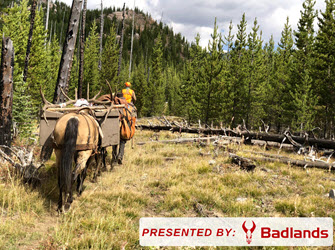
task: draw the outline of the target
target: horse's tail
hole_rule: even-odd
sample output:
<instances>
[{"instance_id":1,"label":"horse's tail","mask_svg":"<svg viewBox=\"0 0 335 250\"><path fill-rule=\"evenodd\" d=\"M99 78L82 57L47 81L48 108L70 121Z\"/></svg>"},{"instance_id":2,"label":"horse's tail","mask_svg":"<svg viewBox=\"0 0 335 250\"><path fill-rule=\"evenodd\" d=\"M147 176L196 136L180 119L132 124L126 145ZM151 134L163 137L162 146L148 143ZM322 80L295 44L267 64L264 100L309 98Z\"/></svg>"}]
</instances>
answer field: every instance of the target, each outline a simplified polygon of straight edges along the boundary
<instances>
[{"instance_id":1,"label":"horse's tail","mask_svg":"<svg viewBox=\"0 0 335 250\"><path fill-rule=\"evenodd\" d=\"M60 185L66 193L69 193L72 187L72 163L74 155L76 149L76 145L78 130L78 125L79 121L78 118L74 117L70 119L69 119L66 126L64 138L64 144L62 150L62 155L60 167Z\"/></svg>"}]
</instances>

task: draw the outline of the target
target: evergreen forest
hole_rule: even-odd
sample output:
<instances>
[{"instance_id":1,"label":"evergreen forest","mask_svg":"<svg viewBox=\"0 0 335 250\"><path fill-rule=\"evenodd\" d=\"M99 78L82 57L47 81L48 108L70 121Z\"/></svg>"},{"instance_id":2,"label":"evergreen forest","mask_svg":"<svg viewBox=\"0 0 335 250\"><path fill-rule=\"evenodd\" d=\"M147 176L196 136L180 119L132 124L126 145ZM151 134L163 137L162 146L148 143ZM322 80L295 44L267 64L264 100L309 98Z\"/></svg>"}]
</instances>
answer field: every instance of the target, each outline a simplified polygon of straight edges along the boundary
<instances>
[{"instance_id":1,"label":"evergreen forest","mask_svg":"<svg viewBox=\"0 0 335 250\"><path fill-rule=\"evenodd\" d=\"M136 105L139 117L170 115L183 117L190 123L221 124L225 127L235 127L241 123L248 129L257 130L267 124L274 132L281 132L289 127L296 132L314 132L325 138L332 138L335 134L335 0L325 0L326 8L319 12L315 9L315 0L304 0L296 30L293 30L289 18L283 20L284 26L280 40L276 44L272 36L268 41L263 39L261 30L256 17L252 23L246 23L246 13L242 15L239 23L230 23L229 30L222 34L213 16L213 32L208 46L204 48L200 46L201 34L197 34L193 42L189 42L180 34L175 34L173 29L163 23L153 20L149 14L135 8L135 20L132 63L130 68L130 58L133 10L126 8L121 71L117 77L119 58L120 35L122 31L121 8L103 8L104 20L103 25L102 50L100 54L100 23L101 9L87 10L85 34L83 96L86 96L88 82L90 86L90 96L95 95L102 88L108 94L105 81L109 81L113 88L122 89L124 81L130 81L137 97ZM13 40L15 52L13 117L24 134L30 134L31 121L38 118L41 102L39 90L41 86L48 100L52 100L56 84L63 43L71 8L63 3L55 0L50 7L48 27L46 27L46 1L39 1L35 22L27 81L22 80L30 22L30 0L2 0L0 4L0 32ZM76 45L69 87L69 96L73 97L78 83L79 67L79 49ZM246 33L247 26L251 26L251 33Z\"/></svg>"}]
</instances>

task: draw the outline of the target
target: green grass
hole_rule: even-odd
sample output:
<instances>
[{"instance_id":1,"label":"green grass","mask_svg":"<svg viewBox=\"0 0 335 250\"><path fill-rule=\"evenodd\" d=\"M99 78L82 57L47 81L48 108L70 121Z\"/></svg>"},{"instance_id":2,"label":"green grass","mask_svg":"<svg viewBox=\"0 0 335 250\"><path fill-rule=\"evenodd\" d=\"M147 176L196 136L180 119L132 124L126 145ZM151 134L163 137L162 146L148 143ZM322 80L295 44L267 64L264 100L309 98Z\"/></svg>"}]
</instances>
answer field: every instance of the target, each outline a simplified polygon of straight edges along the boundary
<instances>
[{"instance_id":1,"label":"green grass","mask_svg":"<svg viewBox=\"0 0 335 250\"><path fill-rule=\"evenodd\" d=\"M8 177L8 172L4 166L1 172L4 177L0 183L0 249L15 249L19 248L52 249L66 248L71 249L119 249L123 246L127 249L139 249L138 227L140 218L146 216L183 216L187 217L202 216L223 216L227 217L244 216L305 216L309 217L328 216L335 218L334 201L325 196L335 185L329 178L334 178L331 172L313 169L304 170L277 163L265 163L260 161L254 172L241 171L238 167L231 164L225 152L221 150L214 165L208 165L213 156L201 156L198 152L213 152L213 146L199 148L194 145L176 145L153 143L148 142L154 135L161 140L177 138L178 134L166 132L157 133L142 131L137 131L136 142L146 141L149 143L132 149L127 142L124 165L115 167L112 172L104 172L97 183L91 183L88 177L85 183L85 189L81 197L76 197L69 213L59 215L55 212L58 194L54 156L43 170L41 186L34 190L14 179ZM244 153L240 150L249 150L264 151L257 147L228 145L230 149L239 150L239 154L249 157L253 153ZM197 211L197 203L204 208L202 212ZM291 157L300 157L287 153L282 153ZM174 160L164 160L171 156ZM264 166L268 171L260 170Z\"/></svg>"}]
</instances>

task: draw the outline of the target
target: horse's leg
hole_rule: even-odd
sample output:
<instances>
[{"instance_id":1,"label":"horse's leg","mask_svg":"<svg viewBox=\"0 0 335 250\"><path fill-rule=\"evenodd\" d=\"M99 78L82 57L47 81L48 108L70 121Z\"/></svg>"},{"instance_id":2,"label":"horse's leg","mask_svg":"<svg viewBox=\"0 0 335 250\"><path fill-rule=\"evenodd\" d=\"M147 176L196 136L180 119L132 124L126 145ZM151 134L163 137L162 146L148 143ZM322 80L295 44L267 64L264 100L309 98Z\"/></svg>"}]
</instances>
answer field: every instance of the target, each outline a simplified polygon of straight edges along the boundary
<instances>
[{"instance_id":1,"label":"horse's leg","mask_svg":"<svg viewBox=\"0 0 335 250\"><path fill-rule=\"evenodd\" d=\"M118 162L117 161L118 149L117 151L118 147L119 146L115 145L113 146L112 147L112 157L111 164L111 168L113 168L114 163Z\"/></svg>"},{"instance_id":2,"label":"horse's leg","mask_svg":"<svg viewBox=\"0 0 335 250\"><path fill-rule=\"evenodd\" d=\"M96 169L94 175L93 180L96 181L98 176L101 174L101 164L103 164L103 154L104 153L100 152L99 153L95 155L96 163Z\"/></svg>"},{"instance_id":3,"label":"horse's leg","mask_svg":"<svg viewBox=\"0 0 335 250\"><path fill-rule=\"evenodd\" d=\"M77 190L80 195L82 191L82 187L86 174L86 169L88 166L87 162L89 159L93 151L94 150L88 150L84 151L79 151L76 163L76 170L74 174L76 179L77 176L79 179L79 175L81 175L80 178L80 183L78 178L78 181Z\"/></svg>"},{"instance_id":4,"label":"horse's leg","mask_svg":"<svg viewBox=\"0 0 335 250\"><path fill-rule=\"evenodd\" d=\"M92 161L91 158L87 161L86 166L82 172L82 173L78 175L77 184L77 191L79 197L82 193L83 189L83 183L85 179L87 174L87 170L90 163Z\"/></svg>"},{"instance_id":5,"label":"horse's leg","mask_svg":"<svg viewBox=\"0 0 335 250\"><path fill-rule=\"evenodd\" d=\"M78 177L78 184L77 188L78 196L82 196L81 195L83 191L83 183L85 179L86 178L88 165L86 165L85 169L83 171ZM79 178L80 176L80 180Z\"/></svg>"},{"instance_id":6,"label":"horse's leg","mask_svg":"<svg viewBox=\"0 0 335 250\"><path fill-rule=\"evenodd\" d=\"M117 157L118 161L119 162L117 163L122 165L122 162L124 154L125 146L127 141L122 139L120 141L119 149L119 153Z\"/></svg>"},{"instance_id":7,"label":"horse's leg","mask_svg":"<svg viewBox=\"0 0 335 250\"><path fill-rule=\"evenodd\" d=\"M82 173L78 175L77 180L77 189L76 189L78 194L82 193L80 191L80 190L82 183L81 185L82 181Z\"/></svg>"},{"instance_id":8,"label":"horse's leg","mask_svg":"<svg viewBox=\"0 0 335 250\"><path fill-rule=\"evenodd\" d=\"M107 170L106 162L107 152L106 147L104 147L101 149L102 157L102 162L103 166L102 170L105 171Z\"/></svg>"},{"instance_id":9,"label":"horse's leg","mask_svg":"<svg viewBox=\"0 0 335 250\"><path fill-rule=\"evenodd\" d=\"M61 185L61 181L60 177L61 175L60 171L61 171L60 167L61 151L62 150L56 149L55 150L56 160L56 164L58 175L58 180L59 192L58 207L58 211L60 211L62 210L63 200L63 187Z\"/></svg>"}]
</instances>

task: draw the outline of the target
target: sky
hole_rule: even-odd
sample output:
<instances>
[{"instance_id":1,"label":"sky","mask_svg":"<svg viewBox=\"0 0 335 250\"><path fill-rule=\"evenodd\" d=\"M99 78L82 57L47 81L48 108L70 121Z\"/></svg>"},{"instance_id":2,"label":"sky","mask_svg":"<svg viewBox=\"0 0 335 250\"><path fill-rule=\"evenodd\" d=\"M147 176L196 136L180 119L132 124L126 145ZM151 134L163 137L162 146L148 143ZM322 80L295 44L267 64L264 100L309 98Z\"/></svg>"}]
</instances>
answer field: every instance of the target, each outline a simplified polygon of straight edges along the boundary
<instances>
[{"instance_id":1,"label":"sky","mask_svg":"<svg viewBox=\"0 0 335 250\"><path fill-rule=\"evenodd\" d=\"M237 25L240 21L243 13L246 13L247 27L247 33L249 33L256 17L261 31L264 42L268 42L272 34L273 35L275 43L279 42L284 25L288 16L289 22L292 28L296 30L302 7L303 0L135 0L135 5L146 13L149 13L156 20L161 21L174 29L175 33L181 33L190 42L194 41L196 34L199 33L201 38L200 42L202 47L206 47L213 31L215 16L217 19L217 24L221 33L226 37L231 19L233 23L233 33L237 32ZM124 2L131 10L134 5L134 0L102 0L105 7L113 6L122 8ZM96 8L100 8L100 0L88 0L88 8L92 9ZM316 0L315 10L325 10L324 0ZM69 5L72 4L72 0L61 0Z\"/></svg>"}]
</instances>

